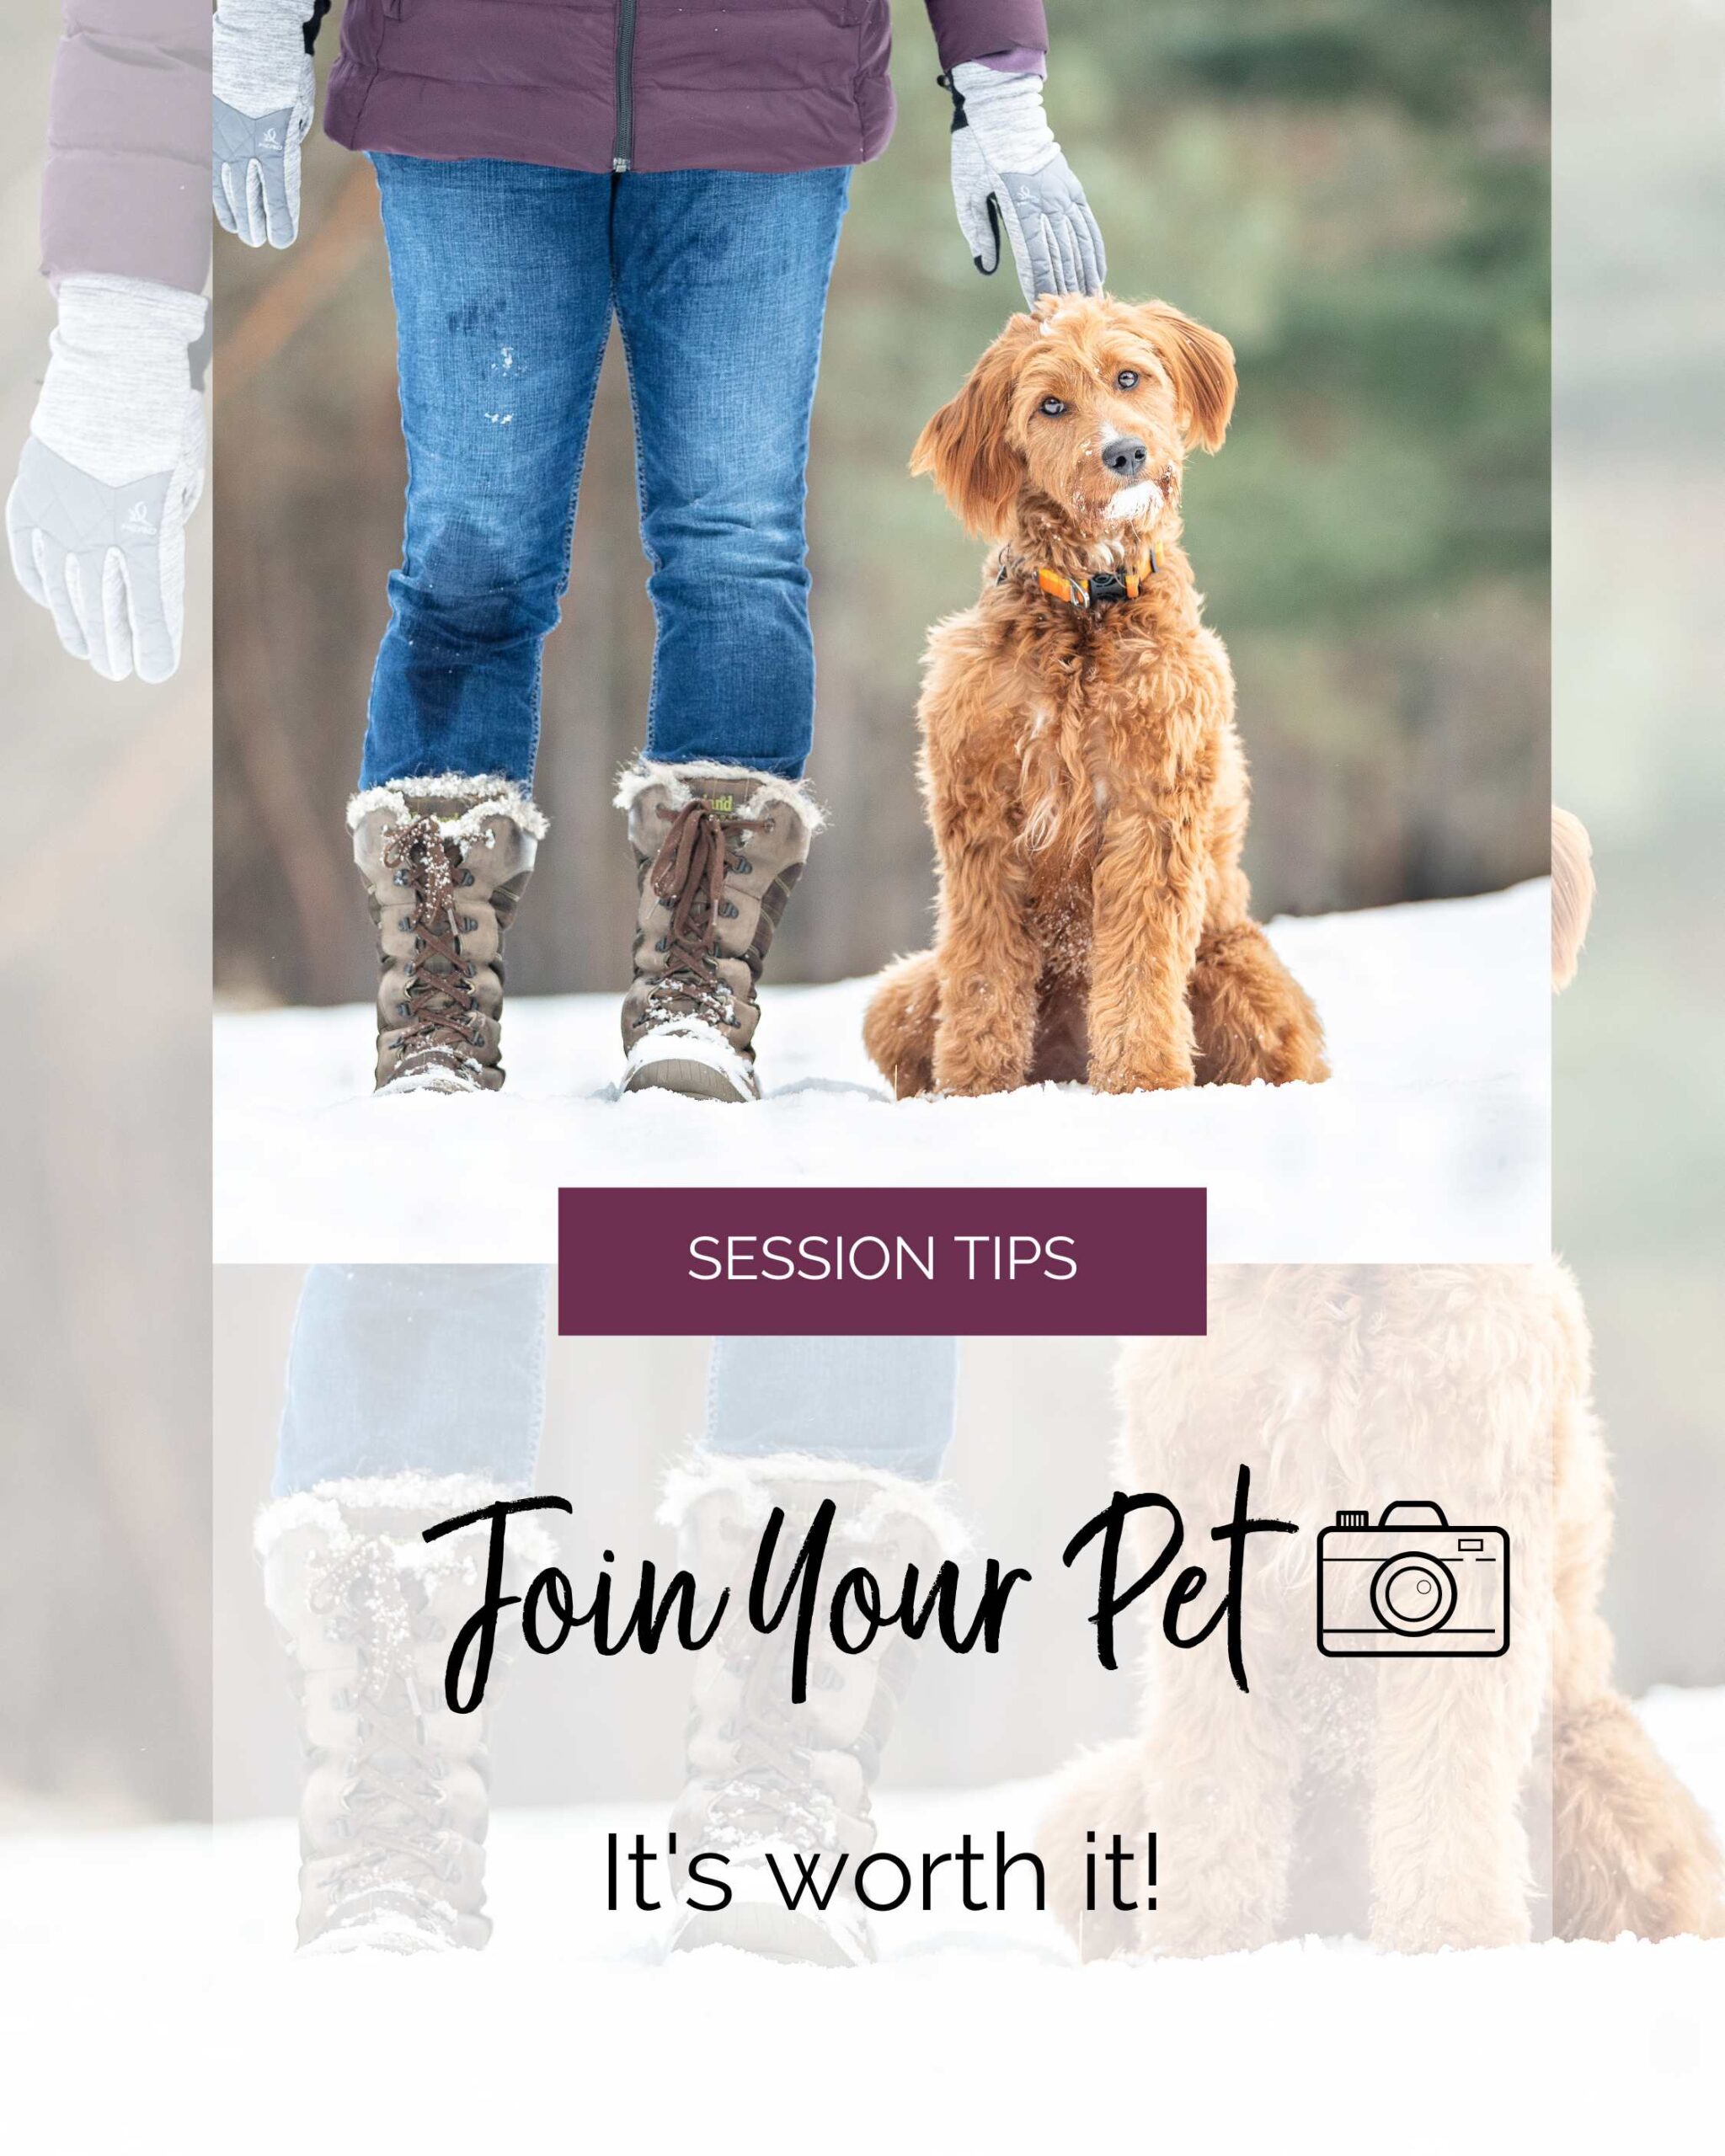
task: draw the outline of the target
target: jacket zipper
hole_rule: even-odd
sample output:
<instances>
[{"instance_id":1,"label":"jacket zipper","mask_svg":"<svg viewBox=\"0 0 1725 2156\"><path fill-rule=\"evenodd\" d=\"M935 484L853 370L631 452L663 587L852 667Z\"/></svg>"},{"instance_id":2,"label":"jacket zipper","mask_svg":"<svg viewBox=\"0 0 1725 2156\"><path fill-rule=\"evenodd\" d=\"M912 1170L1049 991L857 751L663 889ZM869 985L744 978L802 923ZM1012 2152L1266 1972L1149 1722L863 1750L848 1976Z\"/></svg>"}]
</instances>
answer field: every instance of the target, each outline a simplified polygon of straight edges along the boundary
<instances>
[{"instance_id":1,"label":"jacket zipper","mask_svg":"<svg viewBox=\"0 0 1725 2156\"><path fill-rule=\"evenodd\" d=\"M633 67L637 0L621 0L616 56L616 99L617 122L611 169L617 173L627 173L632 168L633 135Z\"/></svg>"}]
</instances>

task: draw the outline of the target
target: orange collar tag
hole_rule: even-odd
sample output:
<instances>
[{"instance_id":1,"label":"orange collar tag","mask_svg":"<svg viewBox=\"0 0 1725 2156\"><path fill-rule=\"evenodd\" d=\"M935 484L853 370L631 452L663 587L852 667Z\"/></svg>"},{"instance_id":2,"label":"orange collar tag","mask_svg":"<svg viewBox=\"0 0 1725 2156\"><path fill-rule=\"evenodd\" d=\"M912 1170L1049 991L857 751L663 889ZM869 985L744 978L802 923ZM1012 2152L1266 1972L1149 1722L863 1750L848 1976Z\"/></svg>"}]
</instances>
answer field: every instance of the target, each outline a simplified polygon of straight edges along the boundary
<instances>
[{"instance_id":1,"label":"orange collar tag","mask_svg":"<svg viewBox=\"0 0 1725 2156\"><path fill-rule=\"evenodd\" d=\"M1044 593L1081 607L1088 606L1090 600L1088 584L1076 581L1049 568L1043 568L1038 570L1038 581Z\"/></svg>"},{"instance_id":2,"label":"orange collar tag","mask_svg":"<svg viewBox=\"0 0 1725 2156\"><path fill-rule=\"evenodd\" d=\"M1091 579L1073 579L1045 567L1037 570L1038 583L1043 592L1081 610L1117 597L1138 598L1148 577L1156 574L1159 568L1153 548L1150 548L1134 570ZM1103 593L1093 593L1092 585L1106 584L1112 588Z\"/></svg>"}]
</instances>

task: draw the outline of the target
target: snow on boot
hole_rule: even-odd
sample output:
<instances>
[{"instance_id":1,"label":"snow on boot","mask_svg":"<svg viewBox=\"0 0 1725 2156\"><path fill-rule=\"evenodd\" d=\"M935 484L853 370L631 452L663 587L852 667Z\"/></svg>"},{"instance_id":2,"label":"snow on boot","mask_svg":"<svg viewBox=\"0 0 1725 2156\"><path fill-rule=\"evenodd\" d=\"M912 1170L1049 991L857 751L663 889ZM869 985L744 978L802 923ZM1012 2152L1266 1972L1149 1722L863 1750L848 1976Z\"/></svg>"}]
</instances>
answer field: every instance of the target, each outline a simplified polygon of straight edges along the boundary
<instances>
[{"instance_id":1,"label":"snow on boot","mask_svg":"<svg viewBox=\"0 0 1725 2156\"><path fill-rule=\"evenodd\" d=\"M365 882L379 944L377 1091L470 1092L499 1089L505 1080L499 1049L505 937L531 871L546 819L513 781L451 775L375 787L354 797L347 812L356 864Z\"/></svg>"},{"instance_id":2,"label":"snow on boot","mask_svg":"<svg viewBox=\"0 0 1725 2156\"><path fill-rule=\"evenodd\" d=\"M824 1624L814 1627L805 1702L792 1702L793 1620L763 1636L748 1622L748 1589L761 1535L775 1506L785 1511L772 1577L780 1585L822 1500L836 1503L831 1542L836 1564L867 1566L884 1585L913 1562L926 1583L941 1559L961 1553L964 1538L938 1490L895 1476L791 1454L748 1460L702 1453L670 1479L660 1518L679 1532L680 1561L713 1598L727 1586L731 1595L718 1635L696 1657L688 1729L686 1785L671 1817L678 1843L673 1875L685 1905L670 1944L673 1952L723 1944L782 1961L847 1967L874 1959L868 1916L849 1888L850 1875L875 1844L870 1792L916 1659L916 1644L893 1630L857 1656L840 1653ZM841 1855L848 1858L843 1881L823 1912L806 1896L789 1909L767 1866L770 1854L794 1890L798 1854L818 1860L824 1887ZM722 1853L733 1899L725 1909L706 1913L687 1905L688 1860L705 1850Z\"/></svg>"},{"instance_id":3,"label":"snow on boot","mask_svg":"<svg viewBox=\"0 0 1725 2156\"><path fill-rule=\"evenodd\" d=\"M822 820L820 811L801 783L741 768L702 763L675 766L647 762L623 775L616 804L627 813L639 891L633 985L623 1005L624 1091L661 1089L697 1098L742 1102L760 1097L753 1044L759 1018L758 984L768 949Z\"/></svg>"},{"instance_id":4,"label":"snow on boot","mask_svg":"<svg viewBox=\"0 0 1725 2156\"><path fill-rule=\"evenodd\" d=\"M402 1952L481 1947L490 1935L482 1882L489 1785L486 1705L457 1716L444 1703L444 1667L454 1634L483 1598L489 1534L483 1524L428 1545L421 1530L510 1494L466 1479L404 1478L332 1482L270 1504L259 1516L254 1540L264 1563L265 1599L292 1660L306 1769L301 1804L299 1944L302 1951L332 1952L371 1947ZM531 1532L516 1551L520 1522L510 1539L511 1563L534 1562Z\"/></svg>"}]
</instances>

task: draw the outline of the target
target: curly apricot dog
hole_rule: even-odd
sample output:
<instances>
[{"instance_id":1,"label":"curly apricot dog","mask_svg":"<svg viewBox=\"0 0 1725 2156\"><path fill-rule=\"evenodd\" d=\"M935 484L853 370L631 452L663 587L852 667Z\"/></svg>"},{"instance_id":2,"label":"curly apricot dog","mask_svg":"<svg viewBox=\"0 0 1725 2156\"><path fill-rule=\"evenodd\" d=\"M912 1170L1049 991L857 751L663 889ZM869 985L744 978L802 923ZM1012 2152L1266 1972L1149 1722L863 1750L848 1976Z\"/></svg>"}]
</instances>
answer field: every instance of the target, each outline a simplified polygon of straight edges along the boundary
<instances>
[{"instance_id":1,"label":"curly apricot dog","mask_svg":"<svg viewBox=\"0 0 1725 2156\"><path fill-rule=\"evenodd\" d=\"M1318 1018L1252 920L1239 857L1247 819L1247 781L1226 648L1209 628L1179 536L1183 462L1190 446L1214 451L1224 440L1237 387L1231 350L1222 338L1164 304L1128 305L1106 299L1042 302L1035 316L1015 316L959 393L925 429L914 456L973 533L999 542L980 604L933 631L921 707L923 786L939 857L941 897L936 948L889 968L868 1010L865 1044L898 1093L988 1094L1049 1080L1080 1080L1111 1092L1327 1076Z\"/></svg>"},{"instance_id":2,"label":"curly apricot dog","mask_svg":"<svg viewBox=\"0 0 1725 2156\"><path fill-rule=\"evenodd\" d=\"M1137 1734L1077 1758L1062 1774L1040 1833L1055 1910L1086 1955L1222 1953L1308 1932L1366 1929L1379 1945L1406 1951L1512 1942L1530 1935L1529 1812L1549 1817L1551 1931L1568 1940L1725 1936L1725 1862L1705 1810L1663 1758L1612 1677L1613 1639L1599 1608L1612 1526L1610 1459L1592 1398L1591 1348L1583 1301L1563 1267L1536 1266L1215 1267L1208 1273L1208 1330L1203 1341L1127 1342L1117 1367L1119 1487L1189 1489L1196 1508L1224 1502L1242 1459L1263 1462L1265 1508L1324 1518L1348 1490L1439 1486L1511 1532L1516 1544L1516 1654L1496 1663L1315 1661L1307 1630L1315 1558L1306 1536L1283 1544L1254 1582L1252 1695L1204 1656L1146 1656L1145 1712ZM1082 1869L1085 1833L1154 1830L1182 1852L1151 1916L1090 1913ZM1589 840L1573 816L1552 809L1552 986L1573 980L1594 900Z\"/></svg>"},{"instance_id":3,"label":"curly apricot dog","mask_svg":"<svg viewBox=\"0 0 1725 2156\"><path fill-rule=\"evenodd\" d=\"M1365 1489L1443 1491L1452 1514L1503 1525L1514 1545L1514 1644L1503 1661L1322 1659L1312 1646L1313 1537L1287 1536L1257 1561L1244 1620L1252 1691L1242 1693L1222 1658L1146 1644L1144 1709L1136 1733L1078 1758L1061 1775L1039 1834L1053 1907L1087 1958L1139 1952L1196 1956L1262 1946L1280 1938L1358 1932L1399 1953L1518 1943L1536 1930L1531 1826L1550 1822L1551 1930L1563 1939L1717 1937L1725 1929L1719 1849L1702 1807L1664 1759L1611 1678L1612 1638L1599 1608L1612 1524L1610 1458L1593 1403L1586 1314L1567 1272L1552 1262L1539 1266L1212 1267L1204 1338L1126 1342L1115 1372L1122 1417L1114 1486L1170 1492L1195 1516L1224 1518L1241 1460L1252 1462L1254 1508L1275 1517L1321 1522ZM1087 1832L1098 1841L1156 1831L1171 1853L1153 1914L1088 1912L1082 1871Z\"/></svg>"}]
</instances>

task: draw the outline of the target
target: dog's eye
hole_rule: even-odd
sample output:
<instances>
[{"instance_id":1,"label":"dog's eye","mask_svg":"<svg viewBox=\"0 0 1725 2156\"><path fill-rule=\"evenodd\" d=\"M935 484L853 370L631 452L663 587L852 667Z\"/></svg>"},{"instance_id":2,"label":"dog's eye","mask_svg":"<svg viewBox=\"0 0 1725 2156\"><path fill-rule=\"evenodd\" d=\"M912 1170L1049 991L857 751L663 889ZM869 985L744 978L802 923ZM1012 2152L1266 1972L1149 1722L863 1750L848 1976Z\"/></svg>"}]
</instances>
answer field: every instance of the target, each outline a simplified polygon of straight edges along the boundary
<instances>
[{"instance_id":1,"label":"dog's eye","mask_svg":"<svg viewBox=\"0 0 1725 2156\"><path fill-rule=\"evenodd\" d=\"M1120 372L1117 378L1118 387L1123 390L1131 390L1139 386L1141 377L1138 371L1126 370Z\"/></svg>"},{"instance_id":2,"label":"dog's eye","mask_svg":"<svg viewBox=\"0 0 1725 2156\"><path fill-rule=\"evenodd\" d=\"M1039 408L1044 415L1054 418L1065 415L1068 409L1067 404L1058 398L1049 397L1043 400Z\"/></svg>"}]
</instances>

